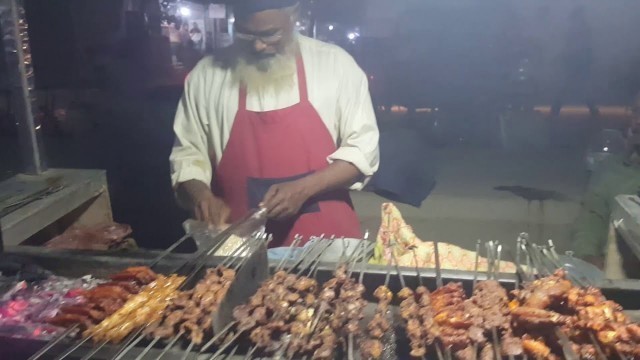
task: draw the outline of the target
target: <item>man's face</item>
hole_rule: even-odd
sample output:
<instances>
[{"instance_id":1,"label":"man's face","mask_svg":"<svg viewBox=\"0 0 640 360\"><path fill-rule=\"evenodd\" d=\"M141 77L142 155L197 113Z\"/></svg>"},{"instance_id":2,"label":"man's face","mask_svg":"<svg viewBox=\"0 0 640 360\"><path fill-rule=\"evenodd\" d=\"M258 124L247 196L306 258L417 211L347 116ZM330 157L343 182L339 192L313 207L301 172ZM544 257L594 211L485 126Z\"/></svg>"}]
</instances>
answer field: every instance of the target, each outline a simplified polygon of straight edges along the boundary
<instances>
[{"instance_id":1,"label":"man's face","mask_svg":"<svg viewBox=\"0 0 640 360\"><path fill-rule=\"evenodd\" d=\"M290 9L282 10L270 10L264 11L251 15L245 19L239 19L236 23L236 40L244 58L249 63L258 63L263 60L267 60L278 55L284 55L292 43L294 38L294 28L293 11Z\"/></svg>"}]
</instances>

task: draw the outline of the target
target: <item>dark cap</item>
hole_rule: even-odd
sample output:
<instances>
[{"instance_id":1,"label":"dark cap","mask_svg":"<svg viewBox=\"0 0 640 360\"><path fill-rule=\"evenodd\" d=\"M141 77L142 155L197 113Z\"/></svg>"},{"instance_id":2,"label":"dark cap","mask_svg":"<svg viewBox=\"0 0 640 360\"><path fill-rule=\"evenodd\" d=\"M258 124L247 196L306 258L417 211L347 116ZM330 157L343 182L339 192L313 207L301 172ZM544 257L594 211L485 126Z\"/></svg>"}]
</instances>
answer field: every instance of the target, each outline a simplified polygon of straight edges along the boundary
<instances>
[{"instance_id":1,"label":"dark cap","mask_svg":"<svg viewBox=\"0 0 640 360\"><path fill-rule=\"evenodd\" d=\"M244 17L263 11L270 10L281 9L293 6L297 4L300 0L236 0L232 2L234 12L236 17Z\"/></svg>"}]
</instances>

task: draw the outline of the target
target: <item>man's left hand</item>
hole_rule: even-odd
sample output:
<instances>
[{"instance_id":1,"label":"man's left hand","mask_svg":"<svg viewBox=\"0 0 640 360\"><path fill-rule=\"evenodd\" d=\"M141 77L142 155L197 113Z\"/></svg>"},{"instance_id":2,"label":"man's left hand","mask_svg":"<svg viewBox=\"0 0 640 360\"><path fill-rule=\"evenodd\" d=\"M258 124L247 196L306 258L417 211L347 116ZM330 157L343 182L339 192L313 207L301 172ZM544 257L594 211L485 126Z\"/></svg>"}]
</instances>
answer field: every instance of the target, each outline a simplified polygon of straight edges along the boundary
<instances>
[{"instance_id":1,"label":"man's left hand","mask_svg":"<svg viewBox=\"0 0 640 360\"><path fill-rule=\"evenodd\" d=\"M270 219L281 220L291 218L297 215L306 201L309 199L310 195L309 187L304 179L273 185L267 192L260 206L267 209L267 215Z\"/></svg>"}]
</instances>

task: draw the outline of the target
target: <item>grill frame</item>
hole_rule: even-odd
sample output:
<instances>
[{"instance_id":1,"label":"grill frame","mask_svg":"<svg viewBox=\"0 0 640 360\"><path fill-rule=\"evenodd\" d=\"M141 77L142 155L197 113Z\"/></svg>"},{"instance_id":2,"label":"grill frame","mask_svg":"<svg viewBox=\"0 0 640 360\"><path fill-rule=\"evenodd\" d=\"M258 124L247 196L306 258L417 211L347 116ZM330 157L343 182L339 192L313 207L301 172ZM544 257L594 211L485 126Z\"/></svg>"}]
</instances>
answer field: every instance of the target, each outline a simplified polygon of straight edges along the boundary
<instances>
[{"instance_id":1,"label":"grill frame","mask_svg":"<svg viewBox=\"0 0 640 360\"><path fill-rule=\"evenodd\" d=\"M89 274L98 277L104 277L130 266L150 265L161 252L143 251L116 253L53 250L41 248L19 248L10 253L0 254L0 261L6 256L20 256L60 276L77 277ZM640 310L640 281L630 280L615 281L605 280L600 287L606 297L619 303L627 310L634 312ZM13 338L0 336L0 359L26 359L45 345L46 341ZM387 266L367 265L363 282L366 288L365 299L370 302L372 309L374 302L373 292L377 286L384 283ZM166 274L187 261L196 259L195 254L170 254L161 260L154 268L159 273ZM470 296L475 273L469 271L441 270L441 274L444 284L451 282L461 282ZM420 277L423 284L433 291L437 286L435 269L420 269ZM315 277L321 284L331 278L335 263L320 263ZM415 268L404 268L400 270L408 287L415 288L419 283ZM65 340L48 351L42 359L54 359L68 348L74 342ZM91 357L92 359L107 360L113 358L118 346L108 345ZM516 274L499 274L498 279L507 290L511 290L516 286ZM66 359L80 359L91 351L93 347L83 345ZM121 359L135 359L148 343L144 340ZM162 359L184 359L184 350L170 349ZM224 257L209 257L205 263L205 268L214 267L224 261ZM398 276L392 275L388 287L396 293L401 287ZM154 354L160 354L164 345L153 348L144 358L152 360ZM209 359L212 353L197 357L193 351L188 359ZM245 359L242 347L232 359ZM478 281L486 279L486 274L480 272L477 277ZM278 262L270 261L270 268L275 268ZM401 337L402 331L398 331L400 342L404 341Z\"/></svg>"}]
</instances>

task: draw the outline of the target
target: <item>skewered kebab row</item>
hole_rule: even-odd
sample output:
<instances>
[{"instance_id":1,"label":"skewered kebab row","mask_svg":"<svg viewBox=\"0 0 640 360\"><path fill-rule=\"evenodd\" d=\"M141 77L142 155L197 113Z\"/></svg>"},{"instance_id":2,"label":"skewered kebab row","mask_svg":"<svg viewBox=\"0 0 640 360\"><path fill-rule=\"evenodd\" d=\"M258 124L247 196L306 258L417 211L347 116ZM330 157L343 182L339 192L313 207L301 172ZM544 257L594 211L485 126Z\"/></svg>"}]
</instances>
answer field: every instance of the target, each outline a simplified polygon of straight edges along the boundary
<instances>
[{"instance_id":1,"label":"skewered kebab row","mask_svg":"<svg viewBox=\"0 0 640 360\"><path fill-rule=\"evenodd\" d=\"M398 297L402 300L400 304L400 312L401 316L405 321L405 330L410 343L411 350L410 355L417 358L421 358L426 354L428 344L433 342L432 332L433 326L433 315L430 303L424 300L424 294L428 294L428 290L424 287L420 287L414 291L408 288L404 288L398 293ZM426 323L423 319L427 319Z\"/></svg>"},{"instance_id":2,"label":"skewered kebab row","mask_svg":"<svg viewBox=\"0 0 640 360\"><path fill-rule=\"evenodd\" d=\"M507 291L495 280L480 281L474 289L472 296L465 303L465 310L470 316L473 324L469 331L471 337L474 344L482 347L481 356L491 354L495 357L494 351L496 351L489 341L495 334L500 340L501 347L500 352L502 356L519 356L523 354L523 350L521 340L513 335L511 327L511 316L509 306L509 299ZM474 356L473 350L467 350Z\"/></svg>"},{"instance_id":3,"label":"skewered kebab row","mask_svg":"<svg viewBox=\"0 0 640 360\"><path fill-rule=\"evenodd\" d=\"M82 334L86 337L91 337L96 341L106 341L114 343L119 343L134 330L145 326L158 320L162 315L167 306L171 303L172 299L177 295L177 291L184 281L186 277L174 275L167 277L159 274L156 280L143 288L141 292L131 297L120 309L97 325L87 330Z\"/></svg>"},{"instance_id":4,"label":"skewered kebab row","mask_svg":"<svg viewBox=\"0 0 640 360\"><path fill-rule=\"evenodd\" d=\"M162 317L145 329L144 333L152 337L166 339L171 338L179 333L187 334L188 338L196 345L200 345L203 341L205 334L211 331L212 315L219 307L234 279L236 274L235 270L224 267L220 267L213 269L207 269L205 276L192 290L178 292L164 312Z\"/></svg>"},{"instance_id":5,"label":"skewered kebab row","mask_svg":"<svg viewBox=\"0 0 640 360\"><path fill-rule=\"evenodd\" d=\"M311 307L316 301L315 293L318 286L316 280L306 277L289 274L284 271L279 271L272 277L263 283L256 293L249 300L247 304L236 307L233 312L233 316L238 323L236 331L249 333L249 339L256 347L268 353L272 353L277 350L281 336L290 333L292 329L293 321L306 322L312 321L315 314Z\"/></svg>"},{"instance_id":6,"label":"skewered kebab row","mask_svg":"<svg viewBox=\"0 0 640 360\"><path fill-rule=\"evenodd\" d=\"M128 300L132 296L139 293L142 288L156 280L157 274L147 267L130 267L119 273L110 276L111 281L99 285L92 289L82 292L81 295L86 301L82 304L71 306L63 307L55 317L48 319L48 323L56 326L67 327L71 327L77 324L83 331L99 323L122 307Z\"/></svg>"},{"instance_id":7,"label":"skewered kebab row","mask_svg":"<svg viewBox=\"0 0 640 360\"><path fill-rule=\"evenodd\" d=\"M629 321L618 304L607 300L597 288L577 288L568 281L564 270L558 270L551 276L534 281L522 290L513 291L516 298L511 304L515 335L523 335L523 346L526 353L533 356L551 359L558 358L562 352L558 339L553 329L558 328L569 338L573 351L583 357L597 357L598 350L593 344L590 336L594 335L597 342L607 356L613 358L622 355L633 359L640 358L640 326Z\"/></svg>"},{"instance_id":8,"label":"skewered kebab row","mask_svg":"<svg viewBox=\"0 0 640 360\"><path fill-rule=\"evenodd\" d=\"M340 265L336 271L334 277L325 283L321 290L315 280L307 277L290 274L280 271L262 285L247 304L234 308L234 317L238 322L236 331L249 333L249 339L258 349L267 354L272 354L284 347L289 357L300 355L310 355L312 359L332 359L340 337L359 332L358 322L362 319L366 303L362 298L365 288L347 276L345 265Z\"/></svg>"},{"instance_id":9,"label":"skewered kebab row","mask_svg":"<svg viewBox=\"0 0 640 360\"><path fill-rule=\"evenodd\" d=\"M388 313L390 304L393 299L393 293L384 285L380 285L374 292L374 296L378 301L375 313L372 319L367 326L367 338L361 342L360 347L361 358L365 359L379 359L382 355L384 348L383 342L381 340L384 336L385 333L391 329Z\"/></svg>"}]
</instances>

